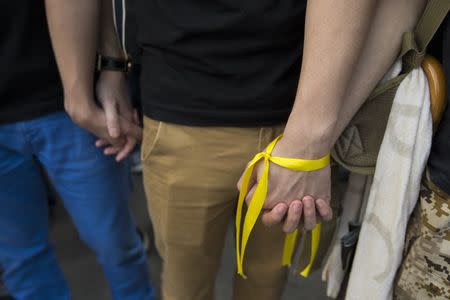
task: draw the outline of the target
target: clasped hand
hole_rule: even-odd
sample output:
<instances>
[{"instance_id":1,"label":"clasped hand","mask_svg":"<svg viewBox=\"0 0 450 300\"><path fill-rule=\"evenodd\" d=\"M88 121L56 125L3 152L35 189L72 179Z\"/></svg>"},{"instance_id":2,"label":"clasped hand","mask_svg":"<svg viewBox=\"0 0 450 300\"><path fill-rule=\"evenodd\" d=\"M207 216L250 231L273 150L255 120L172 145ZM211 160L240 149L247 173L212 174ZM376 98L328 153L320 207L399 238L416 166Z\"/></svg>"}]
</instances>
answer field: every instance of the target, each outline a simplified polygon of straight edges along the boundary
<instances>
[{"instance_id":1,"label":"clasped hand","mask_svg":"<svg viewBox=\"0 0 450 300\"><path fill-rule=\"evenodd\" d=\"M332 210L330 206L331 190L331 170L329 165L322 169L315 171L307 172L295 171L270 163L267 194L261 218L263 223L268 226L273 226L278 224L282 224L283 230L288 233L293 231L302 225L307 230L313 229L320 220L329 221L332 217ZM255 166L248 188L248 192L245 200L247 205L250 203L258 183L262 175L264 161L260 161ZM283 147L283 137L275 147L272 154L279 157L292 157L292 154ZM242 176L238 183L238 189L241 189Z\"/></svg>"},{"instance_id":2,"label":"clasped hand","mask_svg":"<svg viewBox=\"0 0 450 300\"><path fill-rule=\"evenodd\" d=\"M120 72L108 71L102 71L96 85L95 91L100 106L96 103L93 96L88 93L83 93L81 89L73 89L69 95L65 97L65 106L66 110L75 123L95 135L99 139L95 142L97 147L105 147L103 151L105 155L115 155L117 161L121 161L131 153L135 146L142 137L142 130L139 125L138 117L136 112L132 107L128 94L126 79L124 74Z\"/></svg>"}]
</instances>

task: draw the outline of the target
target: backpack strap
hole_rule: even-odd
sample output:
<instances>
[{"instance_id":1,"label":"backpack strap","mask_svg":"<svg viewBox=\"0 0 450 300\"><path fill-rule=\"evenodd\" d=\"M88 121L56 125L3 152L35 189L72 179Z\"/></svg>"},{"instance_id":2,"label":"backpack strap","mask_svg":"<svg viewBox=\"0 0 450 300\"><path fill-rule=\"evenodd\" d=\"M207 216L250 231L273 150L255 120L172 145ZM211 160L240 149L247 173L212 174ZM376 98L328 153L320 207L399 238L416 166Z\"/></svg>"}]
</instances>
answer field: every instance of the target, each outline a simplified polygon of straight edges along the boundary
<instances>
[{"instance_id":1,"label":"backpack strap","mask_svg":"<svg viewBox=\"0 0 450 300\"><path fill-rule=\"evenodd\" d=\"M415 31L415 37L419 51L424 52L436 32L445 18L447 14L450 9L450 0L430 0L427 5L424 11L422 16L416 26Z\"/></svg>"},{"instance_id":2,"label":"backpack strap","mask_svg":"<svg viewBox=\"0 0 450 300\"><path fill-rule=\"evenodd\" d=\"M425 56L427 46L430 42L446 16L450 8L450 0L429 0L420 19L419 20L413 32L406 32L403 36L403 41L400 55L403 59L403 73L408 73L413 69L420 66Z\"/></svg>"}]
</instances>

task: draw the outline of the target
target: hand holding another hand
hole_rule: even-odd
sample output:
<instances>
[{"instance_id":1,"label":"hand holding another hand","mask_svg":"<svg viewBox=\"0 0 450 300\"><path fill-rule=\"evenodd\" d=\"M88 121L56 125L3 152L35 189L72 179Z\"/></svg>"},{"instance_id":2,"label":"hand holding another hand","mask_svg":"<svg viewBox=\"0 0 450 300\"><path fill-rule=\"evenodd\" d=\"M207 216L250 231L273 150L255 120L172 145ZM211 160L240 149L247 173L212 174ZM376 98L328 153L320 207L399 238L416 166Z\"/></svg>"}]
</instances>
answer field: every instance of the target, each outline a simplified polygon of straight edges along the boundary
<instances>
[{"instance_id":1,"label":"hand holding another hand","mask_svg":"<svg viewBox=\"0 0 450 300\"><path fill-rule=\"evenodd\" d=\"M137 115L131 105L128 94L126 82L125 74L119 72L107 71L103 71L98 80L96 86L96 93L100 107L95 101L93 95L88 95L88 93L82 93L83 89L72 89L70 93L65 98L65 107L67 112L76 124L95 135L98 139L96 143L97 147L107 146L104 150L105 155L116 155L116 161L122 161L133 149L142 136L142 130L139 126Z\"/></svg>"},{"instance_id":2,"label":"hand holding another hand","mask_svg":"<svg viewBox=\"0 0 450 300\"><path fill-rule=\"evenodd\" d=\"M262 220L265 225L270 226L282 223L284 232L292 232L302 224L306 230L312 230L320 220L330 221L332 217L332 210L330 206L331 194L331 173L329 164L324 168L314 171L306 172L291 170L271 163L269 172L267 196L263 207ZM245 201L249 204L252 198L258 183L262 175L263 166L263 162L259 161L255 167L253 175L249 185L248 191ZM283 137L277 144L274 149L272 155L279 157L299 157L296 153L290 150L288 145L284 144ZM242 177L238 184L240 189Z\"/></svg>"},{"instance_id":3,"label":"hand holding another hand","mask_svg":"<svg viewBox=\"0 0 450 300\"><path fill-rule=\"evenodd\" d=\"M96 143L97 147L107 146L104 150L105 155L116 155L116 160L120 161L129 155L136 145L142 138L142 130L139 125L139 122L136 110L132 107L129 95L125 74L121 72L113 71L102 71L99 79L96 85L96 91L97 97L103 108L105 114L109 135L113 138L123 137L125 142L121 145L110 144L109 141L101 138Z\"/></svg>"}]
</instances>

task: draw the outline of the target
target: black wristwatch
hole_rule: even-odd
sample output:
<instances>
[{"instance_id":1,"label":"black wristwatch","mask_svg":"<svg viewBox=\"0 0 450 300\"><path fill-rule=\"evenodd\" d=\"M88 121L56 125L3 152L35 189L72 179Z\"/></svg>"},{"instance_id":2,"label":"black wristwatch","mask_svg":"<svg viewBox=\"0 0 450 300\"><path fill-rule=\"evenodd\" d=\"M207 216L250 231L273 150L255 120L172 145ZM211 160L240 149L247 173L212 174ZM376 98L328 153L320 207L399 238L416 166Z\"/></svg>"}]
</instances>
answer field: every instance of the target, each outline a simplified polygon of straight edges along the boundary
<instances>
[{"instance_id":1,"label":"black wristwatch","mask_svg":"<svg viewBox=\"0 0 450 300\"><path fill-rule=\"evenodd\" d=\"M128 73L132 70L132 63L131 58L117 58L113 57L105 56L98 54L97 61L97 70L100 71L106 70L113 71Z\"/></svg>"}]
</instances>

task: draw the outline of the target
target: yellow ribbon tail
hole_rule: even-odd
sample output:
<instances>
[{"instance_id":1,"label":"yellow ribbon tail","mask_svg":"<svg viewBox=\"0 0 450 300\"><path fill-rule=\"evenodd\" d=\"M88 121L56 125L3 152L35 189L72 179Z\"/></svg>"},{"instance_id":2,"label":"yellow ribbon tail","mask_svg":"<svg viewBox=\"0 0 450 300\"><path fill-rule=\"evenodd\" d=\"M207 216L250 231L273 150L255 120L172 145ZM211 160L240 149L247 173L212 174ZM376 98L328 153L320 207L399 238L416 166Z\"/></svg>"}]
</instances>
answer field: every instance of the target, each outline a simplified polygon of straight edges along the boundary
<instances>
[{"instance_id":1,"label":"yellow ribbon tail","mask_svg":"<svg viewBox=\"0 0 450 300\"><path fill-rule=\"evenodd\" d=\"M243 208L249 185L251 177L253 172L254 166L260 159L264 157L263 153L258 153L249 163L243 175L237 206L236 217L236 252L237 270L238 274L245 278L246 278L243 268L243 255L241 255L241 236L242 220Z\"/></svg>"},{"instance_id":2,"label":"yellow ribbon tail","mask_svg":"<svg viewBox=\"0 0 450 300\"><path fill-rule=\"evenodd\" d=\"M243 266L245 251L250 235L258 219L266 199L268 188L269 167L271 162L288 169L307 172L317 170L323 168L329 164L330 158L329 153L322 158L311 160L277 157L272 157L271 153L281 136L279 136L268 145L265 151L258 153L249 163L244 173L239 195L236 214L236 251L237 273L246 279ZM245 217L243 219L243 208L254 168L255 164L262 159L264 159L263 173L257 185L253 196L247 210ZM294 251L298 234L298 229L292 233L286 235L282 261L283 265L291 265L292 258ZM312 232L312 241L311 258L307 267L302 271L301 276L307 276L315 259L320 238L320 223Z\"/></svg>"},{"instance_id":3,"label":"yellow ribbon tail","mask_svg":"<svg viewBox=\"0 0 450 300\"><path fill-rule=\"evenodd\" d=\"M320 242L321 226L320 222L319 224L315 225L317 226L312 230L311 235L311 253L310 260L308 264L300 273L300 275L304 277L308 277L309 275L317 253Z\"/></svg>"},{"instance_id":4,"label":"yellow ribbon tail","mask_svg":"<svg viewBox=\"0 0 450 300\"><path fill-rule=\"evenodd\" d=\"M249 239L251 232L257 221L263 206L266 197L267 191L267 187L269 167L268 161L265 160L264 165L263 173L259 183L257 186L253 196L248 207L247 212L244 219L244 223L242 231L242 239L241 243L240 260L241 266L243 263L247 243Z\"/></svg>"},{"instance_id":5,"label":"yellow ribbon tail","mask_svg":"<svg viewBox=\"0 0 450 300\"><path fill-rule=\"evenodd\" d=\"M298 234L298 229L291 233L287 234L285 238L283 253L282 260L282 265L285 266L291 266L292 258L294 252Z\"/></svg>"},{"instance_id":6,"label":"yellow ribbon tail","mask_svg":"<svg viewBox=\"0 0 450 300\"><path fill-rule=\"evenodd\" d=\"M237 267L237 271L241 276L245 277L243 270L243 264L241 260L240 249L241 230L242 222L242 215L245 197L246 196L249 183L253 170L255 164L249 164L244 173L242 183L240 190L238 201L236 215L236 251Z\"/></svg>"}]
</instances>

